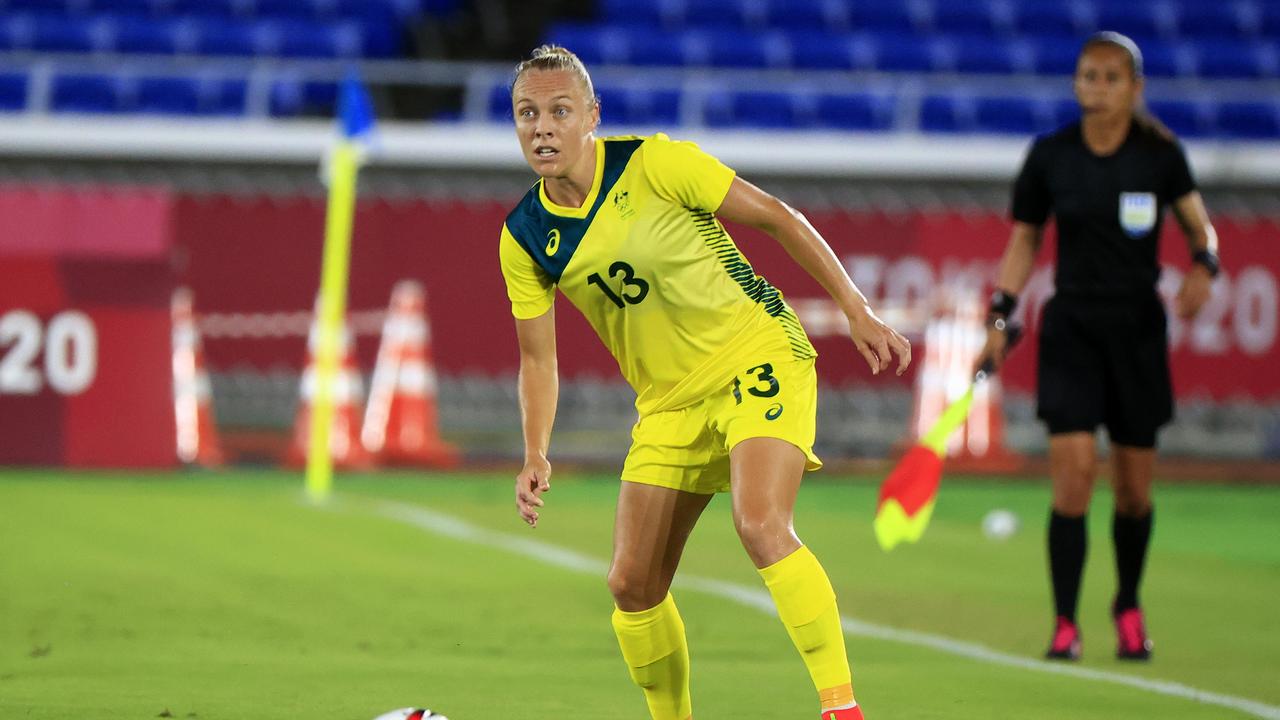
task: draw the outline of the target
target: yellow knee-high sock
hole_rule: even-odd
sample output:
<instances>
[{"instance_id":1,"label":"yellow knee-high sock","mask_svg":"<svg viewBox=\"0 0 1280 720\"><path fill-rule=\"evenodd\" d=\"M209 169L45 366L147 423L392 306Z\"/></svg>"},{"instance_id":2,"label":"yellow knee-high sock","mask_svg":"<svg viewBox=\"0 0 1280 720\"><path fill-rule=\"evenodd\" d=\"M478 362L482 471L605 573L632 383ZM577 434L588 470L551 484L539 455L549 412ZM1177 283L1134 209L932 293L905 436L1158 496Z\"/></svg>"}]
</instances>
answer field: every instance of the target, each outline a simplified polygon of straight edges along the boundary
<instances>
[{"instance_id":1,"label":"yellow knee-high sock","mask_svg":"<svg viewBox=\"0 0 1280 720\"><path fill-rule=\"evenodd\" d=\"M688 720L692 715L689 685L689 658L684 626L672 597L669 593L664 600L653 608L637 612L626 612L616 607L612 617L612 623L632 678L643 691L653 720Z\"/></svg>"},{"instance_id":2,"label":"yellow knee-high sock","mask_svg":"<svg viewBox=\"0 0 1280 720\"><path fill-rule=\"evenodd\" d=\"M851 677L835 595L827 575L817 559L807 547L802 546L790 555L759 571L775 602L780 617L794 644L800 652L818 691L822 708L840 708L854 704Z\"/></svg>"}]
</instances>

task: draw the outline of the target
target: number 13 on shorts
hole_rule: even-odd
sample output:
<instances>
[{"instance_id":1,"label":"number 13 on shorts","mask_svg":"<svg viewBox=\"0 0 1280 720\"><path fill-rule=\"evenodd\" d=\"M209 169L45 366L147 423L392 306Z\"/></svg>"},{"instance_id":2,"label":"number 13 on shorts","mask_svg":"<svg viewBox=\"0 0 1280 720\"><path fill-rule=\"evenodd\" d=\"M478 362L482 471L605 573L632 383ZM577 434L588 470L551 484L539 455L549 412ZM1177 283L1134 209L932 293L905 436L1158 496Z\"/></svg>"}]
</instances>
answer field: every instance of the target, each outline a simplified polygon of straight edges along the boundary
<instances>
[{"instance_id":1,"label":"number 13 on shorts","mask_svg":"<svg viewBox=\"0 0 1280 720\"><path fill-rule=\"evenodd\" d=\"M771 437L784 440L798 447L806 456L806 468L813 471L822 465L812 451L816 430L816 376L813 357L804 359L763 362L750 366L731 381L727 397L733 403L722 410L723 428L729 448L751 437Z\"/></svg>"}]
</instances>

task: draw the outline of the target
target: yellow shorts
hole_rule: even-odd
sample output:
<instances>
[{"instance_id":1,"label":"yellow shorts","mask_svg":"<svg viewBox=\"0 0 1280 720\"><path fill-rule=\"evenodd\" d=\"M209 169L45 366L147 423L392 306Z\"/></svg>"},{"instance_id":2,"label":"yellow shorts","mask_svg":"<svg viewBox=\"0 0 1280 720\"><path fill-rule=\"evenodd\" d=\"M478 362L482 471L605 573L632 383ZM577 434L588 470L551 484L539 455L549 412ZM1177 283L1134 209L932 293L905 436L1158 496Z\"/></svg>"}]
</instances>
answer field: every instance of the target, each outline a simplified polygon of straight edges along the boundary
<instances>
[{"instance_id":1,"label":"yellow shorts","mask_svg":"<svg viewBox=\"0 0 1280 720\"><path fill-rule=\"evenodd\" d=\"M806 470L816 470L823 465L812 449L816 430L816 407L817 385L813 358L759 363L745 367L733 381L698 403L683 408L642 416L633 428L633 444L624 464L621 479L702 494L724 492L730 489L729 451L738 443L748 438L771 437L787 441L802 450L807 457Z\"/></svg>"}]
</instances>

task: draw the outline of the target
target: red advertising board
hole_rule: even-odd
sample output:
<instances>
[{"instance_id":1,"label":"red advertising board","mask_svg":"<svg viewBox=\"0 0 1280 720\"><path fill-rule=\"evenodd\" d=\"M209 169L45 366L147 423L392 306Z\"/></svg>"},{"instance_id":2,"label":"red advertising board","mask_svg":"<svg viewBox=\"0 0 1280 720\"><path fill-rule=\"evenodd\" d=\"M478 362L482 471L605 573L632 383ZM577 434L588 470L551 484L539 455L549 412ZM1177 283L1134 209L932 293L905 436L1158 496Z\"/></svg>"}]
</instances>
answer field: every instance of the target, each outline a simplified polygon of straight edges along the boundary
<instances>
[{"instance_id":1,"label":"red advertising board","mask_svg":"<svg viewBox=\"0 0 1280 720\"><path fill-rule=\"evenodd\" d=\"M391 285L400 278L422 279L428 289L436 359L444 372L511 372L517 365L514 334L497 261L497 234L509 207L496 202L369 201L362 202L357 214L352 263L351 307L369 309L385 307ZM289 312L310 309L318 282L324 205L316 198L187 197L179 201L175 224L184 259L180 279L196 290L198 310L236 313ZM1172 360L1177 393L1273 400L1280 397L1280 352L1276 340L1280 219L1240 221L1216 217L1225 269L1212 301L1193 325L1171 320ZM987 287L1009 234L1009 224L1000 213L829 211L808 213L874 305L919 314L926 311L937 286L960 281ZM801 306L822 297L822 291L773 241L753 230L730 228L754 267ZM560 368L564 374L616 377L616 366L576 311L563 302L560 314ZM1030 336L1007 366L1006 385L1025 390L1033 386L1038 309L1052 291L1053 234L1050 230L1023 305ZM206 350L215 367L247 362L265 367L300 364L304 355L301 337L206 342ZM809 322L820 355L819 372L826 382L893 383L912 379L871 378L848 342ZM1171 293L1189 259L1179 232L1168 222L1163 242L1164 290ZM364 338L359 347L363 366L369 367L377 340Z\"/></svg>"},{"instance_id":2,"label":"red advertising board","mask_svg":"<svg viewBox=\"0 0 1280 720\"><path fill-rule=\"evenodd\" d=\"M89 467L161 467L175 464L168 299L173 286L168 256L168 197L152 190L0 189L5 226L0 232L0 360L0 464L59 465Z\"/></svg>"}]
</instances>

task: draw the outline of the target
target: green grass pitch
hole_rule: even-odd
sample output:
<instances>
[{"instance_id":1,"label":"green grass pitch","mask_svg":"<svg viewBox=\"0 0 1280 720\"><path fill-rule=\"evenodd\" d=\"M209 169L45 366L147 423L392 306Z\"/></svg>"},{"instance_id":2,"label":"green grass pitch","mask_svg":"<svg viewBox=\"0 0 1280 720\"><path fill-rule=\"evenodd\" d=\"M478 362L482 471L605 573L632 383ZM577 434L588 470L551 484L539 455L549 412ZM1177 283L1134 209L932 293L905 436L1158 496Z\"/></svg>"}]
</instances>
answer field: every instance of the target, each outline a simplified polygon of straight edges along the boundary
<instances>
[{"instance_id":1,"label":"green grass pitch","mask_svg":"<svg viewBox=\"0 0 1280 720\"><path fill-rule=\"evenodd\" d=\"M392 708L423 704L459 720L639 720L648 716L621 663L608 620L612 605L603 580L593 569L608 559L616 480L559 474L537 531L523 527L514 511L508 474L390 474L338 478L335 500L321 509L306 504L297 474L246 471L151 475L8 471L0 473L0 719L112 719L166 717L219 720L313 717L331 720L366 720ZM1158 486L1156 528L1144 597L1156 654L1149 666L1117 662L1107 609L1114 586L1107 493L1099 492L1091 517L1091 551L1081 608L1086 670L1169 682L1256 702L1254 714L1109 682L984 662L912 644L860 636L848 637L857 694L871 720L1002 718L1064 719L1280 717L1280 534L1280 487ZM924 541L883 554L870 529L877 478L814 477L800 494L796 528L828 568L847 618L941 635L1025 658L1038 658L1052 630L1042 534L1049 492L1044 482L947 481ZM809 679L776 618L715 594L688 588L676 590L692 648L695 717L706 720L746 717L811 720L818 714ZM758 589L761 583L734 536L726 497L708 509L687 550L681 574ZM451 536L386 516L389 502L429 509L467 523ZM990 542L978 530L983 513L1000 506L1018 513L1024 527L1007 542ZM585 573L537 559L545 546L520 547L534 539L596 560Z\"/></svg>"}]
</instances>

